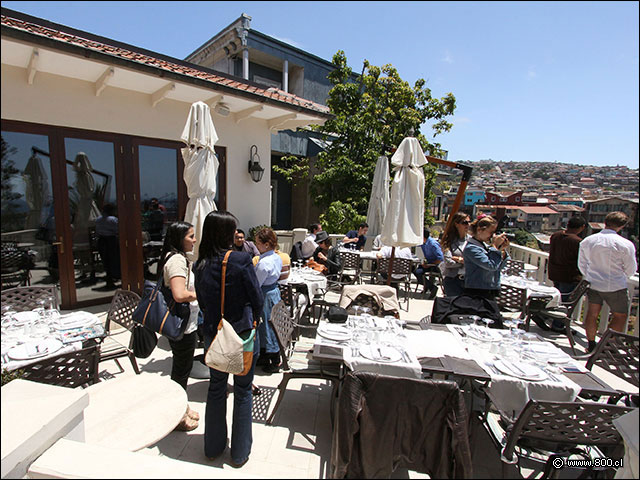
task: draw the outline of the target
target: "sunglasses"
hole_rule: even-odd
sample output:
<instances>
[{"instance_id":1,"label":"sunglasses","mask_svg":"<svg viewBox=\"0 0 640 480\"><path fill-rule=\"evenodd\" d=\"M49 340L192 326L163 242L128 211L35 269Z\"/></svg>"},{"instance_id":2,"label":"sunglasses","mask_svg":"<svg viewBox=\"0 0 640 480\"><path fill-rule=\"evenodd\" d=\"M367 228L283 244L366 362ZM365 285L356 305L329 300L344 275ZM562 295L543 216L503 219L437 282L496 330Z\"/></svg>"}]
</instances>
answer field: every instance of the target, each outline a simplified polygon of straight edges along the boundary
<instances>
[{"instance_id":1,"label":"sunglasses","mask_svg":"<svg viewBox=\"0 0 640 480\"><path fill-rule=\"evenodd\" d=\"M471 223L467 220L459 222L459 224L465 225L469 225Z\"/></svg>"}]
</instances>

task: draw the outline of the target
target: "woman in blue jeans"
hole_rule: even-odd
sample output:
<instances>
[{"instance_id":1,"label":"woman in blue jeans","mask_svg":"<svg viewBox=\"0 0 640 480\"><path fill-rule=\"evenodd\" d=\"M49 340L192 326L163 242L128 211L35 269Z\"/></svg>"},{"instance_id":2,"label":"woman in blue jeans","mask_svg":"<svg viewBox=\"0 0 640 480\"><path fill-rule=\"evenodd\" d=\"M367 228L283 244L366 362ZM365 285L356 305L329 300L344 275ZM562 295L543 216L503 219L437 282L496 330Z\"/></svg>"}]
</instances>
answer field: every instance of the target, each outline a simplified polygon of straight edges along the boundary
<instances>
[{"instance_id":1,"label":"woman in blue jeans","mask_svg":"<svg viewBox=\"0 0 640 480\"><path fill-rule=\"evenodd\" d=\"M230 213L225 211L212 211L204 220L202 238L199 248L199 258L195 265L195 287L199 305L204 317L203 330L205 349L208 349L216 333L221 317L221 273L223 259L227 251L231 250L238 220ZM259 322L263 304L263 295L258 283L250 255L245 252L232 251L228 259L225 282L224 316L238 334L253 328L254 322ZM234 375L234 405L231 438L231 465L237 468L245 464L250 455L252 443L252 383L254 375L255 363L260 346L256 336L254 347L254 363L248 374L243 376ZM226 448L228 433L226 419L228 373L210 369L210 382L206 404L204 445L205 455L210 459L214 459L223 453Z\"/></svg>"}]
</instances>

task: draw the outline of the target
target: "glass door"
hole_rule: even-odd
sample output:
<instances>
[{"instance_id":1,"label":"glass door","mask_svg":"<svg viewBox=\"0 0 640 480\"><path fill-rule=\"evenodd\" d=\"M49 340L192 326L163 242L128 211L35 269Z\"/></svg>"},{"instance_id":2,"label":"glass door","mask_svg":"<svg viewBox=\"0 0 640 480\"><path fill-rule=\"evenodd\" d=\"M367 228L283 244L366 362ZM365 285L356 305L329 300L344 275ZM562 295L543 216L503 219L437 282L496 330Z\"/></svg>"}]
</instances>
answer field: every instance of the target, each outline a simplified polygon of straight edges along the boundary
<instances>
[{"instance_id":1,"label":"glass door","mask_svg":"<svg viewBox=\"0 0 640 480\"><path fill-rule=\"evenodd\" d=\"M119 221L122 206L118 201L118 191L120 187L116 174L116 144L112 141L65 137L64 142L64 156L66 168L66 187L69 216L69 225L66 231L72 259L72 269L70 281L75 291L75 303L91 302L112 297L114 290L122 287L123 273L121 267L122 240L125 235Z\"/></svg>"}]
</instances>

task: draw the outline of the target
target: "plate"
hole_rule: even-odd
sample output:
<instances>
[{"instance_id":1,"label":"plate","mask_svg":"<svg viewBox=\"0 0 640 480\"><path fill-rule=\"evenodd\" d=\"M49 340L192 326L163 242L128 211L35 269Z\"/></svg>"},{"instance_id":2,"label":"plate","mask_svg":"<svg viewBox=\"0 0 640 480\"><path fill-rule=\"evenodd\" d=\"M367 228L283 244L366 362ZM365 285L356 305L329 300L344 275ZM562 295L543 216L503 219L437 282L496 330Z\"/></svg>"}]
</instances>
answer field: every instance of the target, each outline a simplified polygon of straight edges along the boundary
<instances>
[{"instance_id":1,"label":"plate","mask_svg":"<svg viewBox=\"0 0 640 480\"><path fill-rule=\"evenodd\" d=\"M63 345L60 340L50 338L38 341L31 342L18 345L8 351L8 356L14 360L25 360L38 358L47 356L59 350Z\"/></svg>"},{"instance_id":2,"label":"plate","mask_svg":"<svg viewBox=\"0 0 640 480\"><path fill-rule=\"evenodd\" d=\"M29 311L25 311L21 312L18 312L13 315L17 325L22 325L39 320L40 316L37 312Z\"/></svg>"},{"instance_id":3,"label":"plate","mask_svg":"<svg viewBox=\"0 0 640 480\"><path fill-rule=\"evenodd\" d=\"M71 314L67 316L61 316L58 321L54 322L53 325L57 330L63 330L87 326L93 325L98 321L98 317L92 314L88 313L82 314Z\"/></svg>"},{"instance_id":4,"label":"plate","mask_svg":"<svg viewBox=\"0 0 640 480\"><path fill-rule=\"evenodd\" d=\"M553 345L548 342L531 342L526 347L525 351L529 356L538 360L543 359L551 363L560 364L564 364L572 361L571 357Z\"/></svg>"},{"instance_id":5,"label":"plate","mask_svg":"<svg viewBox=\"0 0 640 480\"><path fill-rule=\"evenodd\" d=\"M336 341L345 341L350 340L352 336L352 332L347 328L345 326L332 324L320 324L317 329L317 334L325 338Z\"/></svg>"},{"instance_id":6,"label":"plate","mask_svg":"<svg viewBox=\"0 0 640 480\"><path fill-rule=\"evenodd\" d=\"M394 363L402 360L402 353L394 347L389 345L375 344L370 345L364 345L359 348L360 355L365 358L376 362L387 363Z\"/></svg>"},{"instance_id":7,"label":"plate","mask_svg":"<svg viewBox=\"0 0 640 480\"><path fill-rule=\"evenodd\" d=\"M547 374L538 367L524 363L520 363L516 365L507 360L498 360L493 364L498 370L507 375L526 380L533 381L539 381L547 378Z\"/></svg>"},{"instance_id":8,"label":"plate","mask_svg":"<svg viewBox=\"0 0 640 480\"><path fill-rule=\"evenodd\" d=\"M468 337L478 340L484 341L495 342L502 341L503 337L500 333L496 331L491 329L479 328L475 328L471 327L464 330Z\"/></svg>"}]
</instances>

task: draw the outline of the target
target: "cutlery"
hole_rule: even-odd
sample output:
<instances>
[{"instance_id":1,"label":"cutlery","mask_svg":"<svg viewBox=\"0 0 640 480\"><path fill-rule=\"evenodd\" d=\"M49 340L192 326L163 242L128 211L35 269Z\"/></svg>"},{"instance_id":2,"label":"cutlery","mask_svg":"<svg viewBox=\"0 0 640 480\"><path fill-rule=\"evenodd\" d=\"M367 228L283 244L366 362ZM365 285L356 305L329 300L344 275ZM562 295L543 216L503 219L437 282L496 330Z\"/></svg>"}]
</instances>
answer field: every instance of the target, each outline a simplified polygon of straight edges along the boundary
<instances>
[{"instance_id":1,"label":"cutlery","mask_svg":"<svg viewBox=\"0 0 640 480\"><path fill-rule=\"evenodd\" d=\"M512 362L508 361L503 361L503 364L506 364L507 368L511 369L511 370L520 375L524 376L528 375L525 372Z\"/></svg>"},{"instance_id":2,"label":"cutlery","mask_svg":"<svg viewBox=\"0 0 640 480\"><path fill-rule=\"evenodd\" d=\"M381 350L380 347L377 347L377 351L381 360L390 360L390 357L383 355Z\"/></svg>"}]
</instances>

